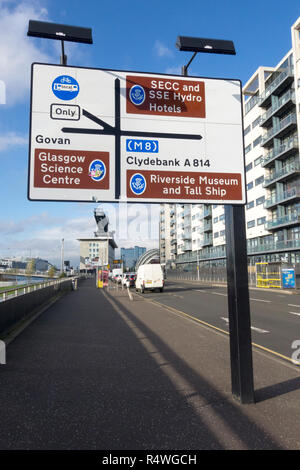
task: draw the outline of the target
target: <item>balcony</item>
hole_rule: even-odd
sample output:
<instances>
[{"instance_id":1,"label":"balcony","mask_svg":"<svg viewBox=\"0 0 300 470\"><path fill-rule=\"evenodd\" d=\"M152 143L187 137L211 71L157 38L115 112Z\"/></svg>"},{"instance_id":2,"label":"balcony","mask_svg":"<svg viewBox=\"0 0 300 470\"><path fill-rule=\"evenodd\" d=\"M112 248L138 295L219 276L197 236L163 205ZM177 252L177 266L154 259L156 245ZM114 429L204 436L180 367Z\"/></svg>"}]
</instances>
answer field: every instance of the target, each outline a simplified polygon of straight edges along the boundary
<instances>
[{"instance_id":1,"label":"balcony","mask_svg":"<svg viewBox=\"0 0 300 470\"><path fill-rule=\"evenodd\" d=\"M177 245L177 239L173 239L172 241L171 239L171 245Z\"/></svg>"},{"instance_id":2,"label":"balcony","mask_svg":"<svg viewBox=\"0 0 300 470\"><path fill-rule=\"evenodd\" d=\"M276 230L279 228L300 224L300 212L296 212L291 214L285 215L285 216L270 220L265 223L265 229L270 231L272 230Z\"/></svg>"},{"instance_id":3,"label":"balcony","mask_svg":"<svg viewBox=\"0 0 300 470\"><path fill-rule=\"evenodd\" d=\"M284 240L256 246L250 247L247 248L247 253L248 255L253 254L268 253L272 252L274 253L279 252L283 252L292 250L300 248L300 239L297 239L293 240Z\"/></svg>"},{"instance_id":4,"label":"balcony","mask_svg":"<svg viewBox=\"0 0 300 470\"><path fill-rule=\"evenodd\" d=\"M202 233L212 231L212 221L210 220L206 220L198 229L198 233Z\"/></svg>"},{"instance_id":5,"label":"balcony","mask_svg":"<svg viewBox=\"0 0 300 470\"><path fill-rule=\"evenodd\" d=\"M261 146L265 147L269 147L273 145L272 139L276 137L277 139L282 138L289 133L293 129L297 127L297 120L296 115L295 113L291 113L286 117L279 122L279 125L273 127L267 132L262 136Z\"/></svg>"},{"instance_id":6,"label":"balcony","mask_svg":"<svg viewBox=\"0 0 300 470\"><path fill-rule=\"evenodd\" d=\"M191 240L192 237L191 232L184 232L182 235L182 239L185 240Z\"/></svg>"},{"instance_id":7,"label":"balcony","mask_svg":"<svg viewBox=\"0 0 300 470\"><path fill-rule=\"evenodd\" d=\"M188 217L191 216L191 207L189 206L187 207L185 207L183 212L184 216L184 217Z\"/></svg>"},{"instance_id":8,"label":"balcony","mask_svg":"<svg viewBox=\"0 0 300 470\"><path fill-rule=\"evenodd\" d=\"M212 240L213 242L212 235L207 235L209 236L204 236L202 242L202 246L205 246L212 245Z\"/></svg>"},{"instance_id":9,"label":"balcony","mask_svg":"<svg viewBox=\"0 0 300 470\"><path fill-rule=\"evenodd\" d=\"M182 251L188 251L192 250L192 244L189 242L184 243L181 247Z\"/></svg>"},{"instance_id":10,"label":"balcony","mask_svg":"<svg viewBox=\"0 0 300 470\"><path fill-rule=\"evenodd\" d=\"M294 187L289 190L285 191L281 194L276 194L272 197L266 200L264 204L264 209L268 209L277 205L287 203L291 201L300 197L300 188L298 187Z\"/></svg>"},{"instance_id":11,"label":"balcony","mask_svg":"<svg viewBox=\"0 0 300 470\"><path fill-rule=\"evenodd\" d=\"M264 108L268 107L271 102L271 95L273 94L278 95L289 85L293 82L294 76L292 68L287 68L280 73L277 77L265 90L260 96L259 102L259 106Z\"/></svg>"},{"instance_id":12,"label":"balcony","mask_svg":"<svg viewBox=\"0 0 300 470\"><path fill-rule=\"evenodd\" d=\"M201 213L199 218L200 220L203 219L207 218L212 216L212 208L210 207L211 208L204 209L202 213Z\"/></svg>"},{"instance_id":13,"label":"balcony","mask_svg":"<svg viewBox=\"0 0 300 470\"><path fill-rule=\"evenodd\" d=\"M285 166L280 170L276 172L276 171L272 172L270 176L266 179L264 180L263 187L268 187L282 180L283 179L287 179L296 175L300 173L300 165L299 161L296 161Z\"/></svg>"},{"instance_id":14,"label":"balcony","mask_svg":"<svg viewBox=\"0 0 300 470\"><path fill-rule=\"evenodd\" d=\"M270 127L272 124L272 118L273 116L277 116L279 117L286 113L289 109L295 105L295 95L294 91L290 90L286 93L279 99L277 104L269 109L268 111L261 116L260 125L262 127Z\"/></svg>"},{"instance_id":15,"label":"balcony","mask_svg":"<svg viewBox=\"0 0 300 470\"><path fill-rule=\"evenodd\" d=\"M262 167L266 167L272 163L275 159L279 158L286 158L294 153L298 148L298 141L297 137L293 137L286 142L281 145L277 148L272 149L264 158L262 162Z\"/></svg>"}]
</instances>

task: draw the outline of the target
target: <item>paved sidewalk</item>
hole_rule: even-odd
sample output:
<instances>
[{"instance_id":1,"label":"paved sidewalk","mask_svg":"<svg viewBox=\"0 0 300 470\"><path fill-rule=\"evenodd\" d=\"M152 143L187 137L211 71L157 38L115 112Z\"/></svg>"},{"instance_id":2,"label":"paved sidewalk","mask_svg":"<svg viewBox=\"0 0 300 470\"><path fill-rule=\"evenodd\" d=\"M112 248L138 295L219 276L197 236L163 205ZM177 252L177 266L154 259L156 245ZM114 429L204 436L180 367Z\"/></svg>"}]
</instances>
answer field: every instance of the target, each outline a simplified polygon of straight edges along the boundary
<instances>
[{"instance_id":1,"label":"paved sidewalk","mask_svg":"<svg viewBox=\"0 0 300 470\"><path fill-rule=\"evenodd\" d=\"M241 406L231 398L228 337L187 319L134 294L131 302L126 291L111 289L104 293L96 289L93 280L85 280L77 291L69 293L44 313L7 347L7 365L0 368L0 449L67 449L144 450L241 449L300 449L300 369L254 350L254 363L256 396L257 404Z\"/></svg>"}]
</instances>

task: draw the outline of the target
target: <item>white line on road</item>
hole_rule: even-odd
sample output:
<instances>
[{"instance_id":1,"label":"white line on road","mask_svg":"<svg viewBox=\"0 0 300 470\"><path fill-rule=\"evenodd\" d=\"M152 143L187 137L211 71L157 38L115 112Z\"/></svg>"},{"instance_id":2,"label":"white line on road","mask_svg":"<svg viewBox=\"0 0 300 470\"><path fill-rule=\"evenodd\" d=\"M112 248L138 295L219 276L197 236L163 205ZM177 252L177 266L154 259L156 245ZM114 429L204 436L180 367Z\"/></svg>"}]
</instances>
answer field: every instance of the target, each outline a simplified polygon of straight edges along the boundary
<instances>
[{"instance_id":1,"label":"white line on road","mask_svg":"<svg viewBox=\"0 0 300 470\"><path fill-rule=\"evenodd\" d=\"M288 312L291 314L295 315L300 316L300 313L298 312Z\"/></svg>"},{"instance_id":2,"label":"white line on road","mask_svg":"<svg viewBox=\"0 0 300 470\"><path fill-rule=\"evenodd\" d=\"M300 305L290 304L288 304L288 306L297 307L299 307L300 309Z\"/></svg>"},{"instance_id":3,"label":"white line on road","mask_svg":"<svg viewBox=\"0 0 300 470\"><path fill-rule=\"evenodd\" d=\"M227 294L220 293L214 292L211 293L213 294L222 296L226 296L227 298Z\"/></svg>"},{"instance_id":4,"label":"white line on road","mask_svg":"<svg viewBox=\"0 0 300 470\"><path fill-rule=\"evenodd\" d=\"M260 333L266 334L264 333L270 333L269 331L265 330L252 326L251 325L251 329ZM223 320L227 323L229 323L229 321L228 317L221 317L222 321Z\"/></svg>"},{"instance_id":5,"label":"white line on road","mask_svg":"<svg viewBox=\"0 0 300 470\"><path fill-rule=\"evenodd\" d=\"M272 302L270 300L266 300L254 298L250 298L250 300L258 301L268 303Z\"/></svg>"}]
</instances>

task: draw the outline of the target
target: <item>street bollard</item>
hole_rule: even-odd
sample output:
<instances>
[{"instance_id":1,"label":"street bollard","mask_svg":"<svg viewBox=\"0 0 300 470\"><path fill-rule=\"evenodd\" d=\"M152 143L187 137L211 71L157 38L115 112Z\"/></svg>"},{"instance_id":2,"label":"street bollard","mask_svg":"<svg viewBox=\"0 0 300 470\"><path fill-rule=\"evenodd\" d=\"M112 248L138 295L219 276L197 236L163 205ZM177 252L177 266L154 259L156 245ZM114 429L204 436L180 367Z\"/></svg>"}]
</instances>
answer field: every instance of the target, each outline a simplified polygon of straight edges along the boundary
<instances>
[{"instance_id":1,"label":"street bollard","mask_svg":"<svg viewBox=\"0 0 300 470\"><path fill-rule=\"evenodd\" d=\"M5 365L6 363L6 346L4 342L0 340L0 365Z\"/></svg>"}]
</instances>

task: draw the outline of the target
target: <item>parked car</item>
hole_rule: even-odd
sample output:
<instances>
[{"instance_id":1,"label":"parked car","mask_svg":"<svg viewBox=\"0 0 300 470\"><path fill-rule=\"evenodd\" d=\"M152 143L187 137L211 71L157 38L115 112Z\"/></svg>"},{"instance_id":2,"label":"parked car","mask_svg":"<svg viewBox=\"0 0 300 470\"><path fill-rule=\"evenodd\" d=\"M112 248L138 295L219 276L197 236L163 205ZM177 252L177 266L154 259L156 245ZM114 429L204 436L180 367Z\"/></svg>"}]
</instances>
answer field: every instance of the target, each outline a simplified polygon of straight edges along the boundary
<instances>
[{"instance_id":1,"label":"parked car","mask_svg":"<svg viewBox=\"0 0 300 470\"><path fill-rule=\"evenodd\" d=\"M137 276L135 285L137 291L143 293L147 290L153 290L158 289L163 293L164 285L164 277L161 265L159 264L146 264L138 267Z\"/></svg>"},{"instance_id":2,"label":"parked car","mask_svg":"<svg viewBox=\"0 0 300 470\"><path fill-rule=\"evenodd\" d=\"M126 287L134 287L135 285L136 276L135 273L125 273L124 275L123 273L122 281L121 281L123 286Z\"/></svg>"}]
</instances>

